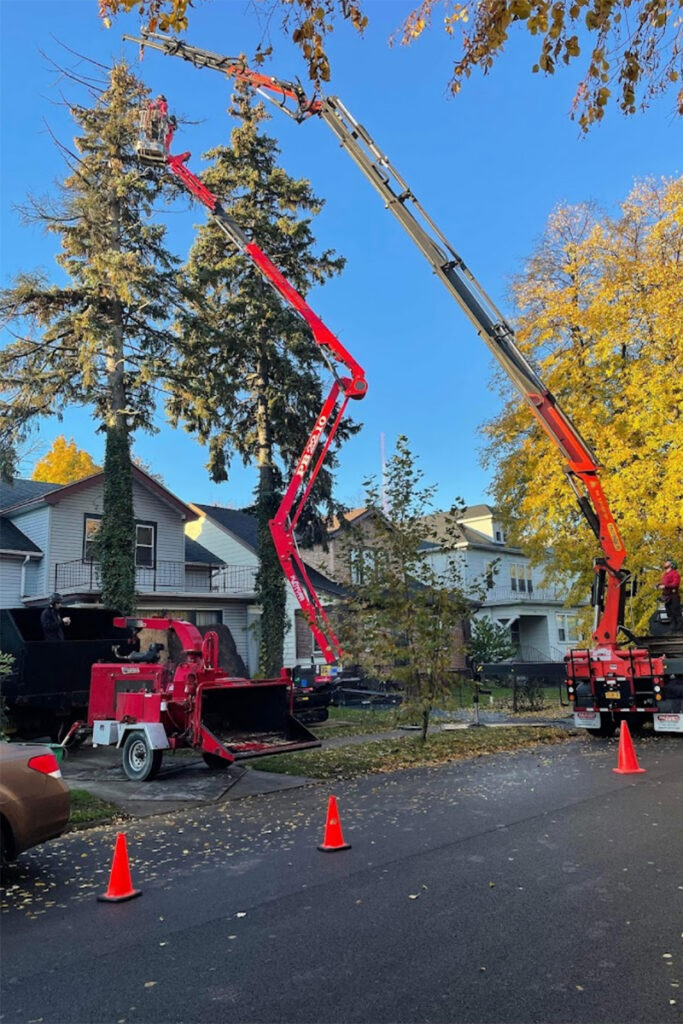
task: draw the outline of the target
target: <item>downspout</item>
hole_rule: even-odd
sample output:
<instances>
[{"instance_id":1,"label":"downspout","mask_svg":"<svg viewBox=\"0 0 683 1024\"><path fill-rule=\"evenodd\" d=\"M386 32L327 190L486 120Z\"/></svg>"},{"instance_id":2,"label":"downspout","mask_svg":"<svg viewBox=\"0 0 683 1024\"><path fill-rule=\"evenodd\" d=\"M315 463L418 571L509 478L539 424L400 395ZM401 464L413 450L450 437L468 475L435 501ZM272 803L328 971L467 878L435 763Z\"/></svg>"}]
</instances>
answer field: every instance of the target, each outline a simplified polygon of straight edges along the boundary
<instances>
[{"instance_id":1,"label":"downspout","mask_svg":"<svg viewBox=\"0 0 683 1024\"><path fill-rule=\"evenodd\" d=\"M26 590L26 569L31 557L30 555L26 555L22 563L21 570L21 575L20 598L23 603L24 598L28 596Z\"/></svg>"}]
</instances>

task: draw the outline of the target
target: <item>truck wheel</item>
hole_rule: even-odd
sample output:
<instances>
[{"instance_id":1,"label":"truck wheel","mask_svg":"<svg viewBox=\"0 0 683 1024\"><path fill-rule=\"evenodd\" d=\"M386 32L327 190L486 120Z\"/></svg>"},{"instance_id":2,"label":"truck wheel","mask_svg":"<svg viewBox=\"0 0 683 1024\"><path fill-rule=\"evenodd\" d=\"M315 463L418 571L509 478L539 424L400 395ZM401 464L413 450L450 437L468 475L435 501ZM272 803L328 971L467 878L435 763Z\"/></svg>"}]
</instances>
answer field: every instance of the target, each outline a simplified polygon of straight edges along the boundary
<instances>
[{"instance_id":1,"label":"truck wheel","mask_svg":"<svg viewBox=\"0 0 683 1024\"><path fill-rule=\"evenodd\" d=\"M203 752L202 757L208 768L212 770L223 770L230 767L231 762L217 755L205 752Z\"/></svg>"},{"instance_id":2,"label":"truck wheel","mask_svg":"<svg viewBox=\"0 0 683 1024\"><path fill-rule=\"evenodd\" d=\"M155 750L150 747L146 735L142 732L130 732L124 743L122 754L122 764L124 772L131 781L144 781L152 779L157 775L162 762L163 750Z\"/></svg>"}]
</instances>

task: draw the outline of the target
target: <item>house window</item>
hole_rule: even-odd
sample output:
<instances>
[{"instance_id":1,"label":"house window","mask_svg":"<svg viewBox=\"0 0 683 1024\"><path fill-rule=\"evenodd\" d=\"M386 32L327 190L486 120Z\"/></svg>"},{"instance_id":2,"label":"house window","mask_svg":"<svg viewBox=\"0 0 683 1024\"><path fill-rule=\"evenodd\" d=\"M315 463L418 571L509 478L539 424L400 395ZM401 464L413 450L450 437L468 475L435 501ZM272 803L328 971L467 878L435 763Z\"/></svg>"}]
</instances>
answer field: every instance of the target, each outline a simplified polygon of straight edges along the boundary
<instances>
[{"instance_id":1,"label":"house window","mask_svg":"<svg viewBox=\"0 0 683 1024\"><path fill-rule=\"evenodd\" d=\"M135 563L136 567L145 568L154 568L155 564L155 552L156 524L152 523L138 522L135 527Z\"/></svg>"},{"instance_id":2,"label":"house window","mask_svg":"<svg viewBox=\"0 0 683 1024\"><path fill-rule=\"evenodd\" d=\"M577 621L577 616L563 613L556 613L556 619L558 638L559 642L576 643Z\"/></svg>"},{"instance_id":3,"label":"house window","mask_svg":"<svg viewBox=\"0 0 683 1024\"><path fill-rule=\"evenodd\" d=\"M101 516L93 515L86 515L84 521L83 552L83 561L98 561L97 543L101 526Z\"/></svg>"},{"instance_id":4,"label":"house window","mask_svg":"<svg viewBox=\"0 0 683 1024\"><path fill-rule=\"evenodd\" d=\"M495 535L497 543L502 543L503 540L501 531L497 530Z\"/></svg>"},{"instance_id":5,"label":"house window","mask_svg":"<svg viewBox=\"0 0 683 1024\"><path fill-rule=\"evenodd\" d=\"M485 570L485 581L487 589L493 589L495 584L495 563L488 563Z\"/></svg>"},{"instance_id":6,"label":"house window","mask_svg":"<svg viewBox=\"0 0 683 1024\"><path fill-rule=\"evenodd\" d=\"M533 586L530 567L522 564L510 564L510 574L511 588L513 591L533 593Z\"/></svg>"}]
</instances>

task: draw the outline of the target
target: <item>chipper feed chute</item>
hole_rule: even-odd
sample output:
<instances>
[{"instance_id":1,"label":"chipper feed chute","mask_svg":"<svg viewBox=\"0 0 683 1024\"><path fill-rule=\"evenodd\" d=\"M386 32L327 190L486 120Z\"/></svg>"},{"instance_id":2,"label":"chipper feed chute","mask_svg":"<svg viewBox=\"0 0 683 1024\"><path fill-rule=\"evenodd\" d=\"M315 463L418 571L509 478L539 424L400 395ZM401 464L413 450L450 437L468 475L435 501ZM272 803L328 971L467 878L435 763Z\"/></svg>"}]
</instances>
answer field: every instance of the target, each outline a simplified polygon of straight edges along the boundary
<instances>
[{"instance_id":1,"label":"chipper feed chute","mask_svg":"<svg viewBox=\"0 0 683 1024\"><path fill-rule=\"evenodd\" d=\"M319 746L320 742L291 713L291 689L286 679L259 682L232 680L225 686L218 680L215 685L198 685L196 700L202 751L220 756L219 748L223 747L233 758L238 760Z\"/></svg>"}]
</instances>

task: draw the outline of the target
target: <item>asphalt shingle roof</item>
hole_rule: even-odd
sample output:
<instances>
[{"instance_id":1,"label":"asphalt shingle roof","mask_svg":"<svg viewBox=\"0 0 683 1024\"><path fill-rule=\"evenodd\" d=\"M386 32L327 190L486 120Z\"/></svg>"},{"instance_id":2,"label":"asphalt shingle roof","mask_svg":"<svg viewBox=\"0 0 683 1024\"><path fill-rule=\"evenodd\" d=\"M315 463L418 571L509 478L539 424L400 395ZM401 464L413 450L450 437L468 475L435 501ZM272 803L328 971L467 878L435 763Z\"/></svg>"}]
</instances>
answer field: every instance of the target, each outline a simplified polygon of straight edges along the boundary
<instances>
[{"instance_id":1,"label":"asphalt shingle roof","mask_svg":"<svg viewBox=\"0 0 683 1024\"><path fill-rule=\"evenodd\" d=\"M41 553L41 549L18 529L10 519L0 515L0 550L9 551Z\"/></svg>"},{"instance_id":2,"label":"asphalt shingle roof","mask_svg":"<svg viewBox=\"0 0 683 1024\"><path fill-rule=\"evenodd\" d=\"M206 515L233 533L255 551L258 544L258 528L256 518L248 513L219 506L196 504L197 508L201 509Z\"/></svg>"},{"instance_id":3,"label":"asphalt shingle roof","mask_svg":"<svg viewBox=\"0 0 683 1024\"><path fill-rule=\"evenodd\" d=\"M13 506L32 500L50 492L60 489L65 485L31 480L16 479L11 483L0 483L0 512Z\"/></svg>"},{"instance_id":4,"label":"asphalt shingle roof","mask_svg":"<svg viewBox=\"0 0 683 1024\"><path fill-rule=\"evenodd\" d=\"M185 535L185 561L192 564L225 565L224 561L196 541Z\"/></svg>"}]
</instances>

